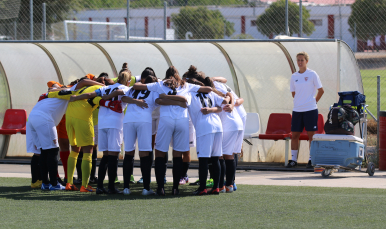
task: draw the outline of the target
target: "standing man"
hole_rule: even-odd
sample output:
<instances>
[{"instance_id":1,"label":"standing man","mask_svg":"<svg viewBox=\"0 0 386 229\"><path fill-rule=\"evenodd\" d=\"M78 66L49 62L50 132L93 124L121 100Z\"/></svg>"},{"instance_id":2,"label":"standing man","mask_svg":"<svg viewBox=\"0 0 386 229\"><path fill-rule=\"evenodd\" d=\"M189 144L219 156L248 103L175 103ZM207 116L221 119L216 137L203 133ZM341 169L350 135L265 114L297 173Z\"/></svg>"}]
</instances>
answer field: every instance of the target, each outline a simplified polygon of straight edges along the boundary
<instances>
[{"instance_id":1,"label":"standing man","mask_svg":"<svg viewBox=\"0 0 386 229\"><path fill-rule=\"evenodd\" d=\"M297 166L297 159L299 148L299 141L300 135L304 128L307 132L309 139L309 146L311 143L313 136L318 129L318 114L317 103L321 98L324 92L319 76L315 71L307 68L307 64L309 60L309 55L305 52L299 52L296 57L299 70L291 76L290 87L294 103L291 126L292 137L291 146L291 151L292 159L288 162L287 168L291 168ZM307 166L307 168L312 168L311 158L310 156ZM317 90L316 98L315 96Z\"/></svg>"}]
</instances>

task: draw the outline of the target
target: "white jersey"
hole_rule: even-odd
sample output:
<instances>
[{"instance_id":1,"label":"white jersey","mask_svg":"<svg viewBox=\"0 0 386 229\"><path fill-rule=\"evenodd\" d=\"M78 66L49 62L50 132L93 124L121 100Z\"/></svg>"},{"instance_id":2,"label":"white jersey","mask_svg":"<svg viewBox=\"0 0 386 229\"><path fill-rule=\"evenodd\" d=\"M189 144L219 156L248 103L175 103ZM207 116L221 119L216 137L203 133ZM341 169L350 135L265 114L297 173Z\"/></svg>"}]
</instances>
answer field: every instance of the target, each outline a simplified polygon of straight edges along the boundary
<instances>
[{"instance_id":1,"label":"white jersey","mask_svg":"<svg viewBox=\"0 0 386 229\"><path fill-rule=\"evenodd\" d=\"M157 82L153 83L147 85L148 90L152 91L157 92L160 94L175 95L180 95L185 96L190 92L196 92L200 89L200 85L188 84L190 83L185 83L184 87L179 87L173 90L172 90L164 85L162 81L161 82ZM187 108L181 108L183 107L172 105L174 106L161 106L160 111L160 117L169 117L173 119L189 118Z\"/></svg>"},{"instance_id":2,"label":"white jersey","mask_svg":"<svg viewBox=\"0 0 386 229\"><path fill-rule=\"evenodd\" d=\"M99 109L98 118L98 129L112 128L121 129L123 128L123 123L124 113L119 113L111 110L111 109L104 107L101 106ZM113 85L102 87L97 90L96 91L99 96L99 90L100 92L100 96L107 95L119 89L124 90L122 91L126 94L129 89L129 87L123 85L118 83L116 83ZM112 98L112 101L121 100L122 96L123 95L119 95L119 96ZM122 107L123 111L126 107L127 103L122 102Z\"/></svg>"},{"instance_id":3,"label":"white jersey","mask_svg":"<svg viewBox=\"0 0 386 229\"><path fill-rule=\"evenodd\" d=\"M236 103L237 98L238 100L239 98L236 94L228 85L215 81L214 80L214 84L216 88L216 89L223 93L223 94L227 94L225 93L228 92L232 93L232 94L234 98ZM246 117L247 115L247 114L243 106L243 104L239 105L241 106L235 106L236 109L239 114L240 118ZM221 91L220 89L224 90L224 88L225 86L226 91ZM218 85L223 85L223 87ZM219 89L217 89L217 87L221 88Z\"/></svg>"},{"instance_id":4,"label":"white jersey","mask_svg":"<svg viewBox=\"0 0 386 229\"><path fill-rule=\"evenodd\" d=\"M134 122L143 122L152 123L152 114L154 109L159 106L159 105L155 103L155 99L159 98L159 94L157 92L153 92L148 90L135 90L131 88L130 90L126 92L125 96L136 99L140 99L144 100L148 104L148 108L144 108L144 109L140 107L135 104L128 104L125 116L123 122L123 123Z\"/></svg>"},{"instance_id":5,"label":"white jersey","mask_svg":"<svg viewBox=\"0 0 386 229\"><path fill-rule=\"evenodd\" d=\"M213 113L207 114L206 115L201 112L201 108L207 107L211 108L212 107L220 106L225 99L212 92L207 94L207 93L192 93L188 97L188 108L192 122L193 122L196 132L196 137L200 137L207 134L215 133L223 131L221 122L220 118L217 114Z\"/></svg>"},{"instance_id":6,"label":"white jersey","mask_svg":"<svg viewBox=\"0 0 386 229\"><path fill-rule=\"evenodd\" d=\"M37 115L43 119L51 121L55 123L55 125L58 125L66 111L69 101L67 100L55 98L47 98L40 101L35 105L30 113L30 117L32 114L33 116ZM68 89L66 90L62 90L65 91L69 91L72 89Z\"/></svg>"},{"instance_id":7,"label":"white jersey","mask_svg":"<svg viewBox=\"0 0 386 229\"><path fill-rule=\"evenodd\" d=\"M309 111L317 109L316 99L315 98L317 89L321 88L322 86L320 79L316 72L312 70L308 69L303 73L296 72L291 76L290 87L291 92L295 92L294 103L293 111L298 112L302 112Z\"/></svg>"},{"instance_id":8,"label":"white jersey","mask_svg":"<svg viewBox=\"0 0 386 229\"><path fill-rule=\"evenodd\" d=\"M238 112L236 109L233 109L232 112L227 112L223 111L219 113L223 128L223 132L235 131L239 130L243 130L243 124ZM228 92L226 87L224 84L216 82L214 85L215 85L216 89L224 94ZM223 103L222 108L225 106Z\"/></svg>"}]
</instances>

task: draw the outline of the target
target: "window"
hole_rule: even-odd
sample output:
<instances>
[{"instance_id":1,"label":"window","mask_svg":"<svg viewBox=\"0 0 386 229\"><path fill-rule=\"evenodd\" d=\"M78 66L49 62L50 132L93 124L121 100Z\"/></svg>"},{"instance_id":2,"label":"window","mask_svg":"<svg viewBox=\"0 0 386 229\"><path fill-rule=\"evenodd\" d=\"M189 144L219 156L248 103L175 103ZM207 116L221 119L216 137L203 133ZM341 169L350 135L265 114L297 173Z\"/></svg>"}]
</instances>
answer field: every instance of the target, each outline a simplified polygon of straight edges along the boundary
<instances>
[{"instance_id":1,"label":"window","mask_svg":"<svg viewBox=\"0 0 386 229\"><path fill-rule=\"evenodd\" d=\"M322 26L322 19L313 19L311 20L310 21L316 26Z\"/></svg>"},{"instance_id":2,"label":"window","mask_svg":"<svg viewBox=\"0 0 386 229\"><path fill-rule=\"evenodd\" d=\"M251 26L256 26L256 20L251 20Z\"/></svg>"}]
</instances>

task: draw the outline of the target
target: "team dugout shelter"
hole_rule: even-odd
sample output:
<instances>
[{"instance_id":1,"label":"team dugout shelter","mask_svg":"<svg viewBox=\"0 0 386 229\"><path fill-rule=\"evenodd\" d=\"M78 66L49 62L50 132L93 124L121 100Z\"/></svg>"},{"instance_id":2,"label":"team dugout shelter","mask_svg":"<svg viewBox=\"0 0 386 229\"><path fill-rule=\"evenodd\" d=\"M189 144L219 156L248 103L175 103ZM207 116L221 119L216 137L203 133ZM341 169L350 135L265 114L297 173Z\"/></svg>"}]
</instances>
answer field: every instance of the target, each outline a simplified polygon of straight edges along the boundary
<instances>
[{"instance_id":1,"label":"team dugout shelter","mask_svg":"<svg viewBox=\"0 0 386 229\"><path fill-rule=\"evenodd\" d=\"M240 97L244 98L244 106L247 112L258 113L260 117L260 133L265 133L270 113L292 113L293 101L290 90L290 79L292 74L297 71L296 56L297 52L306 51L310 57L308 67L318 73L324 88L325 92L318 104L319 113L323 115L325 121L331 104L338 102L338 91L359 91L363 94L363 87L358 64L350 47L344 41L327 39L323 40L313 40L303 39L299 40L283 39L278 40L206 40L138 42L136 41L87 43L83 42L40 42L32 43L7 41L0 43L0 125L2 125L6 109L25 109L29 113L37 102L39 96L47 91L47 81L56 81L65 85L90 73L98 75L102 72L107 72L111 78L116 77L123 63L127 62L133 75L139 75L147 67L153 67L158 78L163 79L167 68L172 65L178 69L181 76L192 65L196 66L198 71L202 71L208 76L222 76L228 80L227 85L231 87ZM251 145L244 143L242 161L247 162L284 162L285 156L284 149L286 141L269 141L256 138L250 139ZM29 157L33 155L26 152L25 135L18 134L14 135L0 135L0 158L13 157ZM307 164L309 152L308 142L303 141L300 148L298 162ZM194 148L192 154L192 159L197 160Z\"/></svg>"}]
</instances>

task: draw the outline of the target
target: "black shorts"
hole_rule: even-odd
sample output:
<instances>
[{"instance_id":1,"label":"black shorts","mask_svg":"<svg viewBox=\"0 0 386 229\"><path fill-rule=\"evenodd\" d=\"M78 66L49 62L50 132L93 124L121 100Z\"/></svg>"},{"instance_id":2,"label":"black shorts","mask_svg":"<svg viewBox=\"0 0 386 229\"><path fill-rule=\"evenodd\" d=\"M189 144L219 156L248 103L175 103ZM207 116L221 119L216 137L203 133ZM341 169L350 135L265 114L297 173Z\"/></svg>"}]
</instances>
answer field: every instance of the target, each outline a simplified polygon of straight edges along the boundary
<instances>
[{"instance_id":1,"label":"black shorts","mask_svg":"<svg viewBox=\"0 0 386 229\"><path fill-rule=\"evenodd\" d=\"M318 108L314 110L302 112L297 112L293 111L292 116L291 127L291 131L294 132L302 132L305 126L306 131L317 131L318 129Z\"/></svg>"}]
</instances>

